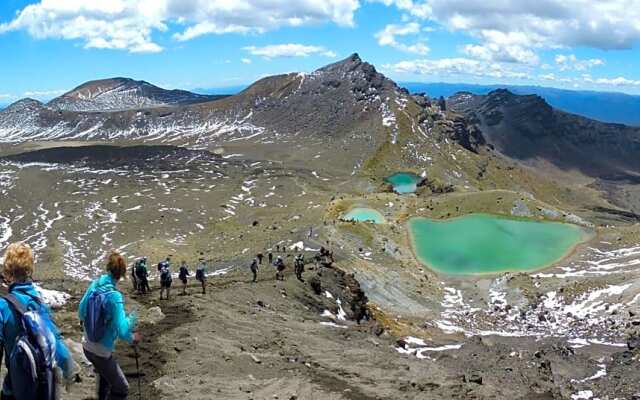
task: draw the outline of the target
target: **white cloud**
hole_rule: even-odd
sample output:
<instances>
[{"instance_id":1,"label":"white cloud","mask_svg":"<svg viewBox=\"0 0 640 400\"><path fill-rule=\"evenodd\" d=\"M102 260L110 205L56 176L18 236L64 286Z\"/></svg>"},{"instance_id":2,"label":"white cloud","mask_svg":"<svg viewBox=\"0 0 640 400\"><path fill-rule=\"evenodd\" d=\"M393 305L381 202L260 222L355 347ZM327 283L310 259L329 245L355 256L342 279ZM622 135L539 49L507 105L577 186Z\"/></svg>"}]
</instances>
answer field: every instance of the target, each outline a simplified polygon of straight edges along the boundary
<instances>
[{"instance_id":1,"label":"white cloud","mask_svg":"<svg viewBox=\"0 0 640 400\"><path fill-rule=\"evenodd\" d=\"M32 97L43 98L57 96L67 92L69 90L59 89L58 90L36 91L27 91L23 93L23 96L28 97Z\"/></svg>"},{"instance_id":2,"label":"white cloud","mask_svg":"<svg viewBox=\"0 0 640 400\"><path fill-rule=\"evenodd\" d=\"M431 7L427 1L399 0L371 0L371 1L385 4L387 6L393 5L402 11L407 13L412 16L424 19L429 17L432 12Z\"/></svg>"},{"instance_id":3,"label":"white cloud","mask_svg":"<svg viewBox=\"0 0 640 400\"><path fill-rule=\"evenodd\" d=\"M500 63L491 63L479 60L464 58L446 58L444 59L427 59L404 61L393 64L387 64L383 66L384 69L395 73L404 74L425 75L431 78L438 77L488 77L502 79L508 78L519 79L524 79L529 78L529 74L525 71L511 69Z\"/></svg>"},{"instance_id":4,"label":"white cloud","mask_svg":"<svg viewBox=\"0 0 640 400\"><path fill-rule=\"evenodd\" d=\"M479 43L469 44L462 49L470 57L497 62L515 62L533 64L537 62L536 51L544 48L548 49L581 46L608 50L613 49L630 49L640 41L640 0L608 0L604 1L582 0L510 0L373 0L395 7L417 19L424 19L436 22L453 31L463 31L477 39Z\"/></svg>"},{"instance_id":5,"label":"white cloud","mask_svg":"<svg viewBox=\"0 0 640 400\"><path fill-rule=\"evenodd\" d=\"M591 59L580 60L573 54L566 55L562 54L555 55L555 61L561 71L573 70L578 71L585 71L593 67L598 66L604 65L604 61L600 59L595 58Z\"/></svg>"},{"instance_id":6,"label":"white cloud","mask_svg":"<svg viewBox=\"0 0 640 400\"><path fill-rule=\"evenodd\" d=\"M328 50L321 46L315 46L289 43L289 44L268 45L263 47L249 46L242 48L255 56L259 56L267 58L296 57L307 57L311 55L320 55L333 58L337 55L332 51Z\"/></svg>"},{"instance_id":7,"label":"white cloud","mask_svg":"<svg viewBox=\"0 0 640 400\"><path fill-rule=\"evenodd\" d=\"M584 82L600 85L622 87L640 87L640 80L636 80L630 79L624 77L608 78L593 78L587 75L583 76Z\"/></svg>"},{"instance_id":8,"label":"white cloud","mask_svg":"<svg viewBox=\"0 0 640 400\"><path fill-rule=\"evenodd\" d=\"M558 76L553 73L548 73L550 74L544 74L538 75L538 79L543 81L547 81L561 83L572 83L576 82L576 79L567 77L562 77Z\"/></svg>"},{"instance_id":9,"label":"white cloud","mask_svg":"<svg viewBox=\"0 0 640 400\"><path fill-rule=\"evenodd\" d=\"M398 25L392 24L386 25L383 30L375 34L375 38L377 39L379 45L384 46L390 46L405 52L413 53L423 55L427 54L429 52L429 48L424 43L418 42L408 45L398 42L397 36L418 35L421 31L421 27L418 23L412 22L405 25Z\"/></svg>"},{"instance_id":10,"label":"white cloud","mask_svg":"<svg viewBox=\"0 0 640 400\"><path fill-rule=\"evenodd\" d=\"M640 25L636 22L640 17L640 0L611 0L603 1L581 0L542 0L538 1L522 0L505 1L500 0L471 1L467 0L426 0L421 3L428 4L431 9L431 18L440 22L451 28L471 31L494 30L507 34L512 33L522 33L528 36L531 41L546 46L585 46L606 49L631 48L640 38Z\"/></svg>"},{"instance_id":11,"label":"white cloud","mask_svg":"<svg viewBox=\"0 0 640 400\"><path fill-rule=\"evenodd\" d=\"M483 44L479 45L470 44L463 47L463 51L468 55L472 57L488 61L533 64L539 64L538 56L529 48L532 44L530 38L523 34L518 32L505 33L494 30L482 30L476 34L481 38Z\"/></svg>"},{"instance_id":12,"label":"white cloud","mask_svg":"<svg viewBox=\"0 0 640 400\"><path fill-rule=\"evenodd\" d=\"M241 61L243 64L251 64L252 62L252 60L248 58L242 58Z\"/></svg>"},{"instance_id":13,"label":"white cloud","mask_svg":"<svg viewBox=\"0 0 640 400\"><path fill-rule=\"evenodd\" d=\"M158 52L162 48L151 40L151 30L166 30L166 26L158 12L150 11L150 0L138 2L119 0L110 1L50 0L43 0L39 3L28 5L18 13L15 19L7 23L0 24L0 33L15 30L25 30L34 37L40 39L48 38L75 39L83 40L85 48L125 49L131 52Z\"/></svg>"},{"instance_id":14,"label":"white cloud","mask_svg":"<svg viewBox=\"0 0 640 400\"><path fill-rule=\"evenodd\" d=\"M286 26L298 26L331 22L341 26L354 26L354 12L359 8L359 0L300 0L294 1L255 0L231 1L227 0L41 0L35 4L28 5L18 12L14 19L0 24L0 34L9 31L24 30L37 39L53 38L82 41L85 48L102 48L127 50L131 52L157 52L163 49L152 37L154 31L167 31L169 23L180 26L182 30L173 35L174 39L184 41L206 34L247 33L260 33Z\"/></svg>"}]
</instances>

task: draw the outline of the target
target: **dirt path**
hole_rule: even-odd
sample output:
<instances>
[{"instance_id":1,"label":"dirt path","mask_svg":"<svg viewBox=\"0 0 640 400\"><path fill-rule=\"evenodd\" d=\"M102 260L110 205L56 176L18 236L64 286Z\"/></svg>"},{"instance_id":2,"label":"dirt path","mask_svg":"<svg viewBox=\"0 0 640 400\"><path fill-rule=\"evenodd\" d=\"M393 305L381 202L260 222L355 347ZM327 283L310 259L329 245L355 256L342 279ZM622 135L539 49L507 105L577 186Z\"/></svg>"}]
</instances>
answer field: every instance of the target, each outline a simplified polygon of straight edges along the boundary
<instances>
[{"instance_id":1,"label":"dirt path","mask_svg":"<svg viewBox=\"0 0 640 400\"><path fill-rule=\"evenodd\" d=\"M375 335L377 324L369 321L359 325L353 321L320 316L329 312L337 316L342 308L349 318L352 314L351 302L358 285L353 278L337 269L307 270L304 283L298 281L289 273L285 281L275 281L272 267L262 266L257 284L251 284L249 271L236 271L210 279L206 295L201 295L195 284L190 285L188 296L177 296L177 287L170 301L158 301L157 291L146 297L126 295L128 304L143 308L141 331L143 338L140 348L142 399L237 400L285 399L354 400L401 399L568 399L577 389L572 382L593 375L600 367L586 354L571 351L559 340L550 339L468 338L452 336L438 339L425 337L428 346L458 345L462 347L444 351L424 352L424 359L398 354L397 339L387 334ZM131 385L130 399L138 400L134 351L121 343L117 355ZM90 368L85 366L80 390L65 398L69 400L91 399L89 394L94 381ZM160 307L164 318L154 323L148 316L154 307ZM628 377L615 375L632 386L624 389L633 394L635 382ZM319 296L311 287L310 282L318 278L322 287Z\"/></svg>"}]
</instances>

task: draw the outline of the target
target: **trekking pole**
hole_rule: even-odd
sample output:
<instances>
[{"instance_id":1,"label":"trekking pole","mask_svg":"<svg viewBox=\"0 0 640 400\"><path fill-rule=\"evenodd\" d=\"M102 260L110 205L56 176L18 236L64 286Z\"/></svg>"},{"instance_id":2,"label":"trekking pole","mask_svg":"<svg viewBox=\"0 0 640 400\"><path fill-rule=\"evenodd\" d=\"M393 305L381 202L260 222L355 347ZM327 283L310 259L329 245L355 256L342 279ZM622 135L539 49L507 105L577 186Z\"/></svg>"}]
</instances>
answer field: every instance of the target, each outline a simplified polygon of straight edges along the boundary
<instances>
[{"instance_id":1,"label":"trekking pole","mask_svg":"<svg viewBox=\"0 0 640 400\"><path fill-rule=\"evenodd\" d=\"M138 385L138 400L142 400L141 383L141 377L139 365L139 356L138 345L136 344L135 343L134 348L135 357Z\"/></svg>"}]
</instances>

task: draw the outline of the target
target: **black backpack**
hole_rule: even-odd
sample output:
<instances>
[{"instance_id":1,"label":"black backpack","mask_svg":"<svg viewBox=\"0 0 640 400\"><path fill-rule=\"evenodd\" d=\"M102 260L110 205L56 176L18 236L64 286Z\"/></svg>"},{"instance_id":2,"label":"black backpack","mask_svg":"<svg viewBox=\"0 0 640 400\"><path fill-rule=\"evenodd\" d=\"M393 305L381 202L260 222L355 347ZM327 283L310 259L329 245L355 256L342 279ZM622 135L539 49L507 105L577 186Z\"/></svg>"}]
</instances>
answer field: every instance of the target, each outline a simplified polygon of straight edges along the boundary
<instances>
[{"instance_id":1,"label":"black backpack","mask_svg":"<svg viewBox=\"0 0 640 400\"><path fill-rule=\"evenodd\" d=\"M199 267L196 271L196 280L202 282L205 278L205 271L203 267Z\"/></svg>"},{"instance_id":2,"label":"black backpack","mask_svg":"<svg viewBox=\"0 0 640 400\"><path fill-rule=\"evenodd\" d=\"M165 265L162 267L160 276L161 282L163 282L167 283L172 281L172 277L171 272L169 266L165 264Z\"/></svg>"},{"instance_id":3,"label":"black backpack","mask_svg":"<svg viewBox=\"0 0 640 400\"><path fill-rule=\"evenodd\" d=\"M15 398L22 400L56 400L55 368L56 364L56 337L52 329L53 324L47 312L43 312L44 307L39 298L31 297L38 305L38 309L34 310L27 309L16 296L11 293L3 297L11 306L15 312L20 328L12 353L7 355L9 362L9 372Z\"/></svg>"}]
</instances>

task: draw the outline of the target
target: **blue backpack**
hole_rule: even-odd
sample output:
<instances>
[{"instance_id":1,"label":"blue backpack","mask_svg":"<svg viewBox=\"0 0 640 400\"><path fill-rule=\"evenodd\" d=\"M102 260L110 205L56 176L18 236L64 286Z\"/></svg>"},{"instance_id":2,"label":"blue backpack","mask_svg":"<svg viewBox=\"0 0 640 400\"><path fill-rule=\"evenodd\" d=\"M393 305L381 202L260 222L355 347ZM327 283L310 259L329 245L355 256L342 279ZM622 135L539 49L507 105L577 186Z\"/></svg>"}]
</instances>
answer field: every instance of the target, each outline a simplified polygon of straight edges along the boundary
<instances>
[{"instance_id":1,"label":"blue backpack","mask_svg":"<svg viewBox=\"0 0 640 400\"><path fill-rule=\"evenodd\" d=\"M9 373L15 398L22 400L54 400L56 396L55 372L56 362L56 336L52 330L53 324L47 312L43 312L43 306L39 298L31 297L38 305L37 310L29 310L14 294L9 294L3 297L14 309L20 322L20 329L13 349L9 357Z\"/></svg>"},{"instance_id":2,"label":"blue backpack","mask_svg":"<svg viewBox=\"0 0 640 400\"><path fill-rule=\"evenodd\" d=\"M109 302L109 297L115 290L112 286L107 290L101 290L98 288L91 294L87 301L86 313L84 322L85 332L89 341L96 343L103 339L107 333L109 321L112 319L111 312L111 308Z\"/></svg>"}]
</instances>

